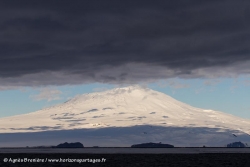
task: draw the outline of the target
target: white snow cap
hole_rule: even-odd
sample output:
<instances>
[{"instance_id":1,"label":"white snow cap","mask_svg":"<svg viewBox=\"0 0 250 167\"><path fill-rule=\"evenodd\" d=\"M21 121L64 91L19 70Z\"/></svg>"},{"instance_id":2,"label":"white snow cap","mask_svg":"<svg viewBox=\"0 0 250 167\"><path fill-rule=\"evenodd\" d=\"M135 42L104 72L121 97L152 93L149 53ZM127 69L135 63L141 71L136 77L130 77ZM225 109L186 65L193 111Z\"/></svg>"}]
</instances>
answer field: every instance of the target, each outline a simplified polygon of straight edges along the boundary
<instances>
[{"instance_id":1,"label":"white snow cap","mask_svg":"<svg viewBox=\"0 0 250 167\"><path fill-rule=\"evenodd\" d=\"M222 140L222 138L231 138L231 134L227 134L225 131L230 130L235 132L239 139L240 134L250 134L250 120L241 118L228 114L217 111L200 109L181 102L163 93L155 91L145 87L137 85L127 86L128 87L116 88L101 92L97 92L80 95L62 104L26 114L3 118L0 119L0 133L9 133L30 132L68 130L81 129L97 129L95 130L106 128L108 132L105 132L106 135L111 135L108 129L111 128L121 127L132 128L129 132L126 136L132 135L130 141L146 141L146 138L141 138L141 133L137 132L136 127L140 126L149 128L146 134L152 139L158 138L162 140L171 133L173 142L182 136L184 141L188 139L184 137L192 138L196 133L196 138L188 142L199 141L205 145L212 139ZM188 130L181 130L175 133L171 128L187 128ZM149 127L161 127L163 128L152 129ZM193 128L195 132L187 132ZM121 141L117 139L117 143L121 145ZM193 142L192 146L196 145ZM103 137L99 136L103 140ZM128 133L128 131L123 132Z\"/></svg>"}]
</instances>

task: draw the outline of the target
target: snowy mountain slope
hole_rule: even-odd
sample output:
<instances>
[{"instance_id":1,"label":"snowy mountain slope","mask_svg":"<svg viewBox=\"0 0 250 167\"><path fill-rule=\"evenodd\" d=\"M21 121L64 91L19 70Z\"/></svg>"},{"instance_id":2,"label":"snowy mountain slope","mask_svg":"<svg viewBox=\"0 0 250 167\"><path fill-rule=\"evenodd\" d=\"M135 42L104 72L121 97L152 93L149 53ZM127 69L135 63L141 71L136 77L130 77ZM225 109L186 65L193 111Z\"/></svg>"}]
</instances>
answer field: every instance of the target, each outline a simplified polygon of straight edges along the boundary
<instances>
[{"instance_id":1,"label":"snowy mountain slope","mask_svg":"<svg viewBox=\"0 0 250 167\"><path fill-rule=\"evenodd\" d=\"M86 129L82 134L87 133L84 139L88 138L93 142L95 138L102 138L103 143L107 138L106 146L108 146L111 139L118 142L110 142L112 144L116 143L119 145L126 143L132 144L142 141L162 140L171 138L172 144L178 141L187 140L184 145L193 146L196 144L203 144L212 145L215 140L222 143L241 139L246 142L250 142L250 120L241 118L228 114L216 111L196 108L178 101L164 94L147 88L143 88L139 86L128 86L130 87L118 88L102 92L80 95L62 104L35 112L26 114L3 118L0 119L0 133L4 134L8 133L19 134L19 133L28 134L28 132L38 132L35 134L43 134L47 131L53 131L55 141L57 135L61 136L59 131L77 131L81 129ZM119 137L112 132L112 128L114 133L118 128L121 133ZM71 135L71 140L77 139L79 135ZM67 139L67 135L60 139ZM140 133L136 129L140 128ZM233 136L234 133L237 137Z\"/></svg>"}]
</instances>

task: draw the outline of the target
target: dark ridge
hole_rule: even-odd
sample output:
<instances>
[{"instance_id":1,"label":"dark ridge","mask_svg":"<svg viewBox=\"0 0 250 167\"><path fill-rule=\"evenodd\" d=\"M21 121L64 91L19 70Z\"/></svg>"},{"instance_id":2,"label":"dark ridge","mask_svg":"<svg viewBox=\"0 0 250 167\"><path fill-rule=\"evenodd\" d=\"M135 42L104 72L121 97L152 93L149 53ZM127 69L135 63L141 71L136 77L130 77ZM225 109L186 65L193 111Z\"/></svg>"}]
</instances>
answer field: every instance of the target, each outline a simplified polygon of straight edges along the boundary
<instances>
[{"instance_id":1,"label":"dark ridge","mask_svg":"<svg viewBox=\"0 0 250 167\"><path fill-rule=\"evenodd\" d=\"M106 108L101 109L103 110L112 109L114 108L108 107Z\"/></svg>"},{"instance_id":2,"label":"dark ridge","mask_svg":"<svg viewBox=\"0 0 250 167\"><path fill-rule=\"evenodd\" d=\"M86 111L88 112L94 112L99 110L97 109L92 109L90 110Z\"/></svg>"}]
</instances>

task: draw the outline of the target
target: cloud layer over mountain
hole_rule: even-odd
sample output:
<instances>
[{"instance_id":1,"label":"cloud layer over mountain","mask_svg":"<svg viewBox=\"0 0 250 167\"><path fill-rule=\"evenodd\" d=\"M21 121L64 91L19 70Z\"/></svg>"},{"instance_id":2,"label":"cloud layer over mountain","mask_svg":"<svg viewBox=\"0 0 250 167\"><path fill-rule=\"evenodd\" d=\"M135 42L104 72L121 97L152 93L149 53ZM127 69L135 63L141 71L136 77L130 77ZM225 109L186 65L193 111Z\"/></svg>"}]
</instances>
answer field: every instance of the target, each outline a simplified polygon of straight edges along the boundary
<instances>
[{"instance_id":1,"label":"cloud layer over mountain","mask_svg":"<svg viewBox=\"0 0 250 167\"><path fill-rule=\"evenodd\" d=\"M23 86L58 85L96 82L115 83L131 83L176 77L187 78L195 78L199 77L208 78L237 76L241 74L250 74L249 42L250 38L250 2L243 0L239 1L227 0L198 1L192 0L188 1L184 0L176 1L169 0L163 1L136 0L132 1L99 0L87 1L51 1L47 0L39 1L0 1L0 87Z\"/></svg>"}]
</instances>

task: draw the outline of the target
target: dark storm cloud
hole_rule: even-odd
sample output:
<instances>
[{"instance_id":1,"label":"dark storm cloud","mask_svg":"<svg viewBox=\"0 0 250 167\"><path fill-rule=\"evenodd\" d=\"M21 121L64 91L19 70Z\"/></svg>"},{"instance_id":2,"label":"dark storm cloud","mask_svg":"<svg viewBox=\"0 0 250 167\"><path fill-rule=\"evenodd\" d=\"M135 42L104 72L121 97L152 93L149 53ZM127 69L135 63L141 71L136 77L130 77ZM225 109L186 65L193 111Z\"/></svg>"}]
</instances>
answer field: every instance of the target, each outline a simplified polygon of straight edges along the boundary
<instances>
[{"instance_id":1,"label":"dark storm cloud","mask_svg":"<svg viewBox=\"0 0 250 167\"><path fill-rule=\"evenodd\" d=\"M174 1L170 0L162 1L117 1L113 0L69 1L62 0L54 1L45 0L41 1L12 0L12 1L0 1L0 85L22 86L52 84L58 85L65 84L76 84L84 82L134 82L175 77L190 78L237 75L250 72L249 56L250 26L250 2L245 0L236 1L232 0L225 1L221 0L204 1L192 0L188 1L184 0Z\"/></svg>"}]
</instances>

